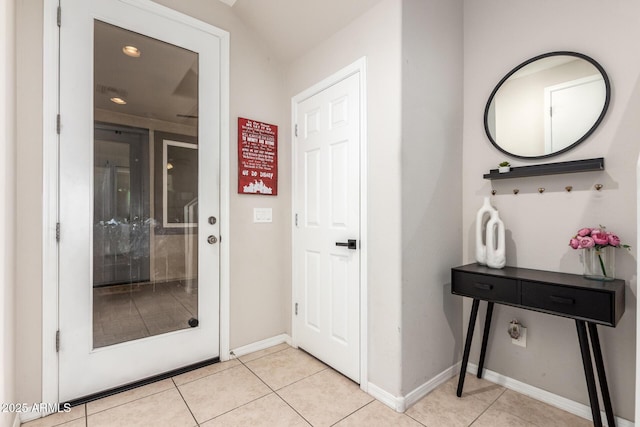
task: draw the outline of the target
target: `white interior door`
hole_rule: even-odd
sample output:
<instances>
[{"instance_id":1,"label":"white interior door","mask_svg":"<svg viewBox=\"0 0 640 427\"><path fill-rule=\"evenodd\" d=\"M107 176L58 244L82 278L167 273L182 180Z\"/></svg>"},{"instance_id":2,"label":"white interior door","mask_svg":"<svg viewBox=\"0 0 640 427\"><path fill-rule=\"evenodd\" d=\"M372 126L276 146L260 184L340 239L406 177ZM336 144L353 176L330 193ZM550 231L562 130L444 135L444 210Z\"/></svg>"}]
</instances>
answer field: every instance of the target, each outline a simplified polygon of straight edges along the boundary
<instances>
[{"instance_id":1,"label":"white interior door","mask_svg":"<svg viewBox=\"0 0 640 427\"><path fill-rule=\"evenodd\" d=\"M355 381L360 383L360 136L360 74L356 73L295 105L295 119L297 134L294 143L294 210L295 214L293 263L294 267L294 343Z\"/></svg>"},{"instance_id":2,"label":"white interior door","mask_svg":"<svg viewBox=\"0 0 640 427\"><path fill-rule=\"evenodd\" d=\"M596 122L602 111L606 96L606 89L604 81L600 73L592 76L566 82L545 88L545 153L551 153L559 151L578 141Z\"/></svg>"},{"instance_id":3,"label":"white interior door","mask_svg":"<svg viewBox=\"0 0 640 427\"><path fill-rule=\"evenodd\" d=\"M221 40L202 25L146 0L61 0L62 18L60 49L60 112L61 116L59 180L60 207L59 278L59 400L71 400L204 360L219 357L219 289L220 265L219 228L221 92Z\"/></svg>"}]
</instances>

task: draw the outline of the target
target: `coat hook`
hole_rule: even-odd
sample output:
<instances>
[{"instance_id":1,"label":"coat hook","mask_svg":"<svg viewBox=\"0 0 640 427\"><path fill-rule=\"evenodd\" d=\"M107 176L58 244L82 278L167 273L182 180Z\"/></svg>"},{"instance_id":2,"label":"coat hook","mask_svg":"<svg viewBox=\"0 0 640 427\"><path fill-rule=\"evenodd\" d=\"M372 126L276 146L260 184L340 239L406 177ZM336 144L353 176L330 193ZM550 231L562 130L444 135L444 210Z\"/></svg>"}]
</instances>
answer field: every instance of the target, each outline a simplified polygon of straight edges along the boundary
<instances>
[{"instance_id":1,"label":"coat hook","mask_svg":"<svg viewBox=\"0 0 640 427\"><path fill-rule=\"evenodd\" d=\"M595 184L594 186L597 191L600 191L603 187L603 185L601 184Z\"/></svg>"},{"instance_id":2,"label":"coat hook","mask_svg":"<svg viewBox=\"0 0 640 427\"><path fill-rule=\"evenodd\" d=\"M495 195L496 194L496 190L494 188L491 192L492 195Z\"/></svg>"},{"instance_id":3,"label":"coat hook","mask_svg":"<svg viewBox=\"0 0 640 427\"><path fill-rule=\"evenodd\" d=\"M543 187L539 188L538 187L538 191L541 195L545 190L545 188L541 188Z\"/></svg>"},{"instance_id":4,"label":"coat hook","mask_svg":"<svg viewBox=\"0 0 640 427\"><path fill-rule=\"evenodd\" d=\"M519 193L519 189L513 189L513 194L516 195Z\"/></svg>"},{"instance_id":5,"label":"coat hook","mask_svg":"<svg viewBox=\"0 0 640 427\"><path fill-rule=\"evenodd\" d=\"M566 186L565 189L567 192L571 192L573 188L572 186Z\"/></svg>"}]
</instances>

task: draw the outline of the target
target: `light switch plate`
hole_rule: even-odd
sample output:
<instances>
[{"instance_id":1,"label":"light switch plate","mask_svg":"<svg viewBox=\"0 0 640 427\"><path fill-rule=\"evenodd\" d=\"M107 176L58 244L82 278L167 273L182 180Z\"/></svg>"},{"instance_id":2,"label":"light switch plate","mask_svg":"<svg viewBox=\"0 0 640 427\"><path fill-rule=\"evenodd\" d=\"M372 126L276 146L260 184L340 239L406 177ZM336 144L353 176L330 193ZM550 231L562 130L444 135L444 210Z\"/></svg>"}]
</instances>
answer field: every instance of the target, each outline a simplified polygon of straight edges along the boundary
<instances>
[{"instance_id":1,"label":"light switch plate","mask_svg":"<svg viewBox=\"0 0 640 427\"><path fill-rule=\"evenodd\" d=\"M271 223L272 221L272 208L254 208L254 212L253 221L255 223Z\"/></svg>"}]
</instances>

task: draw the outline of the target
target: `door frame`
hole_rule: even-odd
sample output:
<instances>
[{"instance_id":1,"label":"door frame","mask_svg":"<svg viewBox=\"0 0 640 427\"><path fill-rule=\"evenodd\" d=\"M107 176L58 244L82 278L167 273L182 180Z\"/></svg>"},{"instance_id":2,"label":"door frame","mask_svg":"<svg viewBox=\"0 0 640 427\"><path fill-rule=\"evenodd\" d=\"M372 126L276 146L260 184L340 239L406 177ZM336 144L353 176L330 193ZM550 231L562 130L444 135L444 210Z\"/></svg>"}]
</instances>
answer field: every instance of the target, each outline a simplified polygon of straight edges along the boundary
<instances>
[{"instance_id":1,"label":"door frame","mask_svg":"<svg viewBox=\"0 0 640 427\"><path fill-rule=\"evenodd\" d=\"M56 237L56 226L59 216L59 136L56 130L59 110L59 58L60 42L57 21L59 1L45 1L44 5L43 24L43 161L42 266L42 402L59 402L59 362L55 344L59 321L59 281L58 272L59 252ZM220 239L220 305L219 309L220 323L220 360L225 361L230 359L229 329L230 317L230 229L229 225L230 209L229 94L229 80L230 36L228 32L177 11L148 0L119 0L149 13L159 15L211 34L220 40L220 197L220 235L224 237ZM48 413L34 414L31 418L47 415ZM62 19L64 26L64 11Z\"/></svg>"},{"instance_id":2,"label":"door frame","mask_svg":"<svg viewBox=\"0 0 640 427\"><path fill-rule=\"evenodd\" d=\"M360 119L360 243L360 301L360 388L367 393L368 387L368 282L367 278L368 242L368 229L367 218L368 194L367 179L368 175L367 134L366 69L366 57L362 57L353 63L340 70L293 97L291 101L291 116L292 120L291 133L291 140L296 141L297 104L356 74L360 75L359 89ZM296 178L296 155L297 145L292 143L292 158L291 179L292 183L291 204L291 231L291 243L292 247L291 258L292 298L291 305L292 345L297 348L295 313L295 301L299 300L295 284L295 234L296 230L295 221L296 191L297 187Z\"/></svg>"}]
</instances>

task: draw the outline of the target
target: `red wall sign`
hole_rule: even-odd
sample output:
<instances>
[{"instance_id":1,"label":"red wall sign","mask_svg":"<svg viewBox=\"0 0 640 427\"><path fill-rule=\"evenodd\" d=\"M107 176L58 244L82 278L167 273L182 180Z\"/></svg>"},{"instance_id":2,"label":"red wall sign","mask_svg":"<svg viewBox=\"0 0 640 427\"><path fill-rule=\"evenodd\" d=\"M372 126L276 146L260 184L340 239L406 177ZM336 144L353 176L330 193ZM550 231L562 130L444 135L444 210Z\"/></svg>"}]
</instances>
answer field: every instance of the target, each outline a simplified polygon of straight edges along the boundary
<instances>
[{"instance_id":1,"label":"red wall sign","mask_svg":"<svg viewBox=\"0 0 640 427\"><path fill-rule=\"evenodd\" d=\"M238 194L247 194L277 195L277 142L278 126L238 117Z\"/></svg>"}]
</instances>

